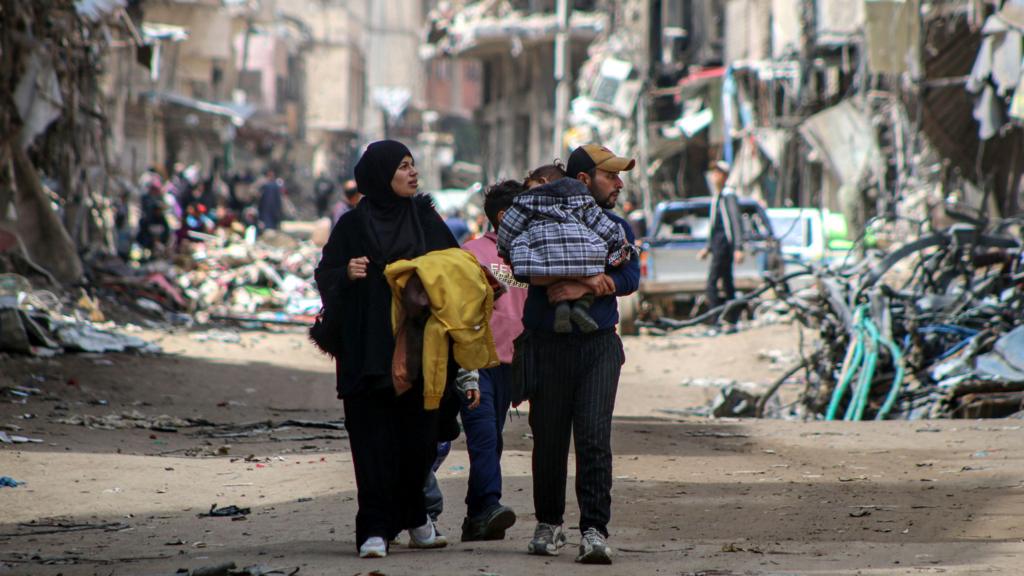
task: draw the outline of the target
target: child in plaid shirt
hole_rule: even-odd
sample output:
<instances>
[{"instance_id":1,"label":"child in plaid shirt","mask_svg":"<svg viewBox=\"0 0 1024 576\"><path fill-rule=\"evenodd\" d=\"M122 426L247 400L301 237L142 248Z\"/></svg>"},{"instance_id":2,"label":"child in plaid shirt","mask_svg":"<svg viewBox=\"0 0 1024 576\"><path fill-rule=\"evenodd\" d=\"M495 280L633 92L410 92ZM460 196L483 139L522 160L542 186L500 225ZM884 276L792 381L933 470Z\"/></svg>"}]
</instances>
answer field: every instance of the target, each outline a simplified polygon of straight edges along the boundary
<instances>
[{"instance_id":1,"label":"child in plaid shirt","mask_svg":"<svg viewBox=\"0 0 1024 576\"><path fill-rule=\"evenodd\" d=\"M627 242L624 230L607 216L597 204L586 186L578 180L568 178L564 169L558 163L541 167L530 173L525 182L528 190L516 197L512 206L506 213L498 234L498 252L510 263L516 277L546 277L579 278L594 276L604 273L606 266L617 266L628 260L635 249ZM574 325L584 334L598 330L598 325L588 312L594 296L589 295L577 300L558 303L555 310L554 331L558 333L571 333Z\"/></svg>"}]
</instances>

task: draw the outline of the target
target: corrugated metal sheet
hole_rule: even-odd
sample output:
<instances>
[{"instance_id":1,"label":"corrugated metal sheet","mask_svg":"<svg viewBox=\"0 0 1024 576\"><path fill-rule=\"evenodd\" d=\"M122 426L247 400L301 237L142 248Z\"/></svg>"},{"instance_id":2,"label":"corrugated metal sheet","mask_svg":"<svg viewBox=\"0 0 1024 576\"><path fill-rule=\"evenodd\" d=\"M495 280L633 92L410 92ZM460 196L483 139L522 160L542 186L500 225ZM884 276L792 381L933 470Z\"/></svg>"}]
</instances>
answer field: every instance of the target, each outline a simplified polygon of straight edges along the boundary
<instances>
[{"instance_id":1,"label":"corrugated metal sheet","mask_svg":"<svg viewBox=\"0 0 1024 576\"><path fill-rule=\"evenodd\" d=\"M978 126L972 115L973 101L961 82L943 86L928 88L924 98L923 127L926 134L937 149L968 175L974 175L975 161L979 145ZM965 19L950 19L929 22L927 46L925 53L925 78L930 81L966 76L972 68L981 40L980 34L970 31Z\"/></svg>"},{"instance_id":2,"label":"corrugated metal sheet","mask_svg":"<svg viewBox=\"0 0 1024 576\"><path fill-rule=\"evenodd\" d=\"M927 90L923 99L923 130L934 147L968 178L980 186L991 186L997 206L1013 208L1017 205L1008 196L1010 174L1013 169L1013 159L1019 138L1019 129L1004 135L998 135L985 143L983 149L978 133L978 125L972 115L974 103L973 96L967 92L963 83L955 80L969 74L974 63L981 41L981 34L970 30L965 15L928 21L927 42L925 52L925 77L934 85L939 80L954 80Z\"/></svg>"}]
</instances>

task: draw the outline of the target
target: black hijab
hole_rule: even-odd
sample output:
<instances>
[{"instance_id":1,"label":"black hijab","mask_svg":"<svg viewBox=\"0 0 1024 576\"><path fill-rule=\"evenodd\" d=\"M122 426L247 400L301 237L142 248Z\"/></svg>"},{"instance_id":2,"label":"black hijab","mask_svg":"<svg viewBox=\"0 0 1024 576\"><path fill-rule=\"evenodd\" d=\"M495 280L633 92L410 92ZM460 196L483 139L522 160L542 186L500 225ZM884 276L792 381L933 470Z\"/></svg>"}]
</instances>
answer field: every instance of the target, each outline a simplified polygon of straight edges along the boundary
<instances>
[{"instance_id":1,"label":"black hijab","mask_svg":"<svg viewBox=\"0 0 1024 576\"><path fill-rule=\"evenodd\" d=\"M413 199L399 196L391 189L391 182L404 157L413 155L404 144L391 140L382 140L369 145L355 167L355 177L359 190L364 196L357 208L364 210L371 261L383 266L396 260L417 257L425 252L424 234Z\"/></svg>"}]
</instances>

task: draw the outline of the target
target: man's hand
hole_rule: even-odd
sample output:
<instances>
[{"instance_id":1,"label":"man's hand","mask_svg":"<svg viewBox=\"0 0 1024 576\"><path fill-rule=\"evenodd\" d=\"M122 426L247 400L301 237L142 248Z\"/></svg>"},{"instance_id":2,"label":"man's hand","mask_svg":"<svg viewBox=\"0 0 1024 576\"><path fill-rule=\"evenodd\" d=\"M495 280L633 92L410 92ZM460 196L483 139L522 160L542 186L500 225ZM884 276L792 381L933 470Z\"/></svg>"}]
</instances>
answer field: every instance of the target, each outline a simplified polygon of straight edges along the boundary
<instances>
[{"instance_id":1,"label":"man's hand","mask_svg":"<svg viewBox=\"0 0 1024 576\"><path fill-rule=\"evenodd\" d=\"M616 289L614 281L611 277L605 274L597 275L580 279L581 282L591 288L595 296L604 296L614 294Z\"/></svg>"},{"instance_id":2,"label":"man's hand","mask_svg":"<svg viewBox=\"0 0 1024 576\"><path fill-rule=\"evenodd\" d=\"M480 393L478 389L471 389L466 391L465 396L469 403L466 407L470 410L475 410L479 405L481 400Z\"/></svg>"},{"instance_id":3,"label":"man's hand","mask_svg":"<svg viewBox=\"0 0 1024 576\"><path fill-rule=\"evenodd\" d=\"M365 278L367 275L367 268L369 261L368 257L358 257L350 260L347 267L348 278L353 281L359 279Z\"/></svg>"},{"instance_id":4,"label":"man's hand","mask_svg":"<svg viewBox=\"0 0 1024 576\"><path fill-rule=\"evenodd\" d=\"M734 253L734 262L737 264L742 264L745 259L745 253L741 250L736 250Z\"/></svg>"},{"instance_id":5,"label":"man's hand","mask_svg":"<svg viewBox=\"0 0 1024 576\"><path fill-rule=\"evenodd\" d=\"M548 299L552 305L559 302L576 300L588 294L593 294L593 289L589 286L579 281L573 280L565 280L552 285L547 288Z\"/></svg>"},{"instance_id":6,"label":"man's hand","mask_svg":"<svg viewBox=\"0 0 1024 576\"><path fill-rule=\"evenodd\" d=\"M709 254L709 250L705 247L700 250L697 255L699 260L706 260Z\"/></svg>"},{"instance_id":7,"label":"man's hand","mask_svg":"<svg viewBox=\"0 0 1024 576\"><path fill-rule=\"evenodd\" d=\"M576 300L586 295L605 296L615 293L616 288L613 280L606 273L572 280L564 280L552 285L547 288L547 292L550 303L554 304L559 302Z\"/></svg>"}]
</instances>

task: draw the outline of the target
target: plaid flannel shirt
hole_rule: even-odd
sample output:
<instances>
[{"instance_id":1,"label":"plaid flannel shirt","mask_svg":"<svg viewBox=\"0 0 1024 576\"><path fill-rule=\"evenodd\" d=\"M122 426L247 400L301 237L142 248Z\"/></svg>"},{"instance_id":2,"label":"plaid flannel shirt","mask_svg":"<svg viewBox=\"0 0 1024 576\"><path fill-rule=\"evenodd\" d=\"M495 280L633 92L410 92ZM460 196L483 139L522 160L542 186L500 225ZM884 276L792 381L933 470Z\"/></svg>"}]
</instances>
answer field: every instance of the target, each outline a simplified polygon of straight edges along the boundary
<instances>
[{"instance_id":1,"label":"plaid flannel shirt","mask_svg":"<svg viewBox=\"0 0 1024 576\"><path fill-rule=\"evenodd\" d=\"M617 264L624 260L623 251L631 253L624 230L604 213L582 183L575 179L563 178L526 192L516 197L512 207L507 210L498 231L498 254L509 261L516 276L549 276L564 277L591 276L603 273L607 265Z\"/></svg>"}]
</instances>

